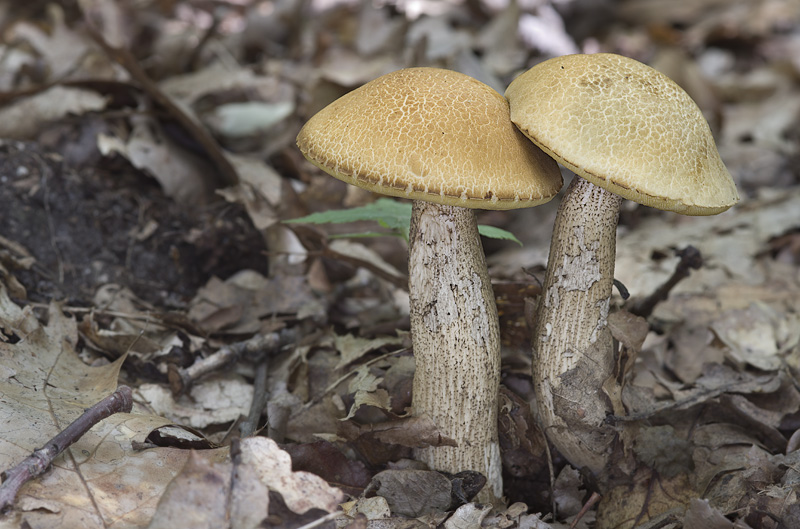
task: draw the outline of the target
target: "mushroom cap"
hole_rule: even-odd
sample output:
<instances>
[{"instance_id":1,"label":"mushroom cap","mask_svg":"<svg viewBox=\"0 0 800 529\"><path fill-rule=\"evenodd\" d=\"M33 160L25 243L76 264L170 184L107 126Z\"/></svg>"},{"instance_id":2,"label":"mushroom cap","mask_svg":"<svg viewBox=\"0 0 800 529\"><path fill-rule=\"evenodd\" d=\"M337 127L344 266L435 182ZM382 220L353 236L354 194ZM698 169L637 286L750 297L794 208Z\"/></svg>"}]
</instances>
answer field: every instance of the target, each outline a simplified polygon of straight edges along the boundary
<instances>
[{"instance_id":1,"label":"mushroom cap","mask_svg":"<svg viewBox=\"0 0 800 529\"><path fill-rule=\"evenodd\" d=\"M382 194L448 205L485 209L509 209L533 206L549 201L562 186L562 178L556 163L524 137L510 120L507 100L490 87L466 75L453 71L434 68L410 68L387 74L368 83L338 99L313 116L302 128L297 138L298 147L310 162L340 180Z\"/></svg>"},{"instance_id":2,"label":"mushroom cap","mask_svg":"<svg viewBox=\"0 0 800 529\"><path fill-rule=\"evenodd\" d=\"M539 147L578 175L618 195L645 205L688 215L712 215L726 210L740 200L734 182L719 156L709 127L700 110L688 94L669 78L652 68L632 59L618 55L602 53L587 55L571 55L554 58L538 64L512 82L505 93L510 103L512 121Z\"/></svg>"}]
</instances>

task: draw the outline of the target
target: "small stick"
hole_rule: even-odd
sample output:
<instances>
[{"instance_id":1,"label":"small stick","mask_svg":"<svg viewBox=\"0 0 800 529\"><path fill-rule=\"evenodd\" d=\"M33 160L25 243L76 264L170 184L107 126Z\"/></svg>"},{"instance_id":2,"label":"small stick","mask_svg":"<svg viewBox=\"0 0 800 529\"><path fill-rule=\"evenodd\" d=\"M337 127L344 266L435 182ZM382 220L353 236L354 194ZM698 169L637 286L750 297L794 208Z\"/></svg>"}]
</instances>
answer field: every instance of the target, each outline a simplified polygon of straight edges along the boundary
<instances>
[{"instance_id":1,"label":"small stick","mask_svg":"<svg viewBox=\"0 0 800 529\"><path fill-rule=\"evenodd\" d=\"M258 428L258 422L267 405L269 394L269 390L267 386L269 360L266 354L257 364L255 371L254 382L254 390L248 417L239 424L240 437L245 438L254 434Z\"/></svg>"},{"instance_id":2,"label":"small stick","mask_svg":"<svg viewBox=\"0 0 800 529\"><path fill-rule=\"evenodd\" d=\"M343 512L336 511L323 516L313 521L298 528L299 529L312 529L321 525L329 521L334 520L337 518L345 516Z\"/></svg>"},{"instance_id":3,"label":"small stick","mask_svg":"<svg viewBox=\"0 0 800 529\"><path fill-rule=\"evenodd\" d=\"M16 466L2 473L3 482L0 486L0 512L4 511L13 505L16 496L22 486L28 481L43 474L57 456L79 439L90 429L104 419L114 414L121 412L131 412L133 400L131 387L122 385L114 393L92 406L62 431Z\"/></svg>"},{"instance_id":4,"label":"small stick","mask_svg":"<svg viewBox=\"0 0 800 529\"><path fill-rule=\"evenodd\" d=\"M636 303L631 307L630 312L641 317L646 318L652 314L653 310L658 303L667 299L670 291L682 280L686 278L690 275L692 269L699 269L703 263L703 259L699 250L693 246L690 245L685 248L676 252L680 260L676 267L675 271L669 279L649 296Z\"/></svg>"},{"instance_id":5,"label":"small stick","mask_svg":"<svg viewBox=\"0 0 800 529\"><path fill-rule=\"evenodd\" d=\"M257 335L248 340L236 343L220 349L206 358L197 361L187 368L179 368L173 365L169 367L168 376L170 387L173 395L181 395L190 388L193 383L202 377L238 360L244 354L248 355L257 353L274 351L294 339L294 333L291 329L280 332L275 332L264 335Z\"/></svg>"},{"instance_id":6,"label":"small stick","mask_svg":"<svg viewBox=\"0 0 800 529\"><path fill-rule=\"evenodd\" d=\"M575 518L570 526L570 529L574 529L583 517L589 510L595 504L603 497L594 491Z\"/></svg>"}]
</instances>

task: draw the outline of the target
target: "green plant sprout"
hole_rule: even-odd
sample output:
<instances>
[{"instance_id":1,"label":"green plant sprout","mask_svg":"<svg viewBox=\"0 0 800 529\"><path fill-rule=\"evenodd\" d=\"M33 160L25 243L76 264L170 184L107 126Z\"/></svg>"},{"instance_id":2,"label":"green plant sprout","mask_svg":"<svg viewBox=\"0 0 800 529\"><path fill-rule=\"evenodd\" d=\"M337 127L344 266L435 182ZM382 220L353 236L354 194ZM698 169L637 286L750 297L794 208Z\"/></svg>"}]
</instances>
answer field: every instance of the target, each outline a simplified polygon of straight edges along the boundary
<instances>
[{"instance_id":1,"label":"green plant sprout","mask_svg":"<svg viewBox=\"0 0 800 529\"><path fill-rule=\"evenodd\" d=\"M373 221L389 231L371 231L333 235L330 238L359 238L385 236L397 236L408 242L412 206L410 202L401 202L386 198L379 198L374 202L364 206L340 210L332 210L315 213L303 217L282 221L286 223L336 224L362 221ZM479 225L478 230L481 236L495 239L512 241L522 246L522 242L511 232L497 227L485 225Z\"/></svg>"}]
</instances>

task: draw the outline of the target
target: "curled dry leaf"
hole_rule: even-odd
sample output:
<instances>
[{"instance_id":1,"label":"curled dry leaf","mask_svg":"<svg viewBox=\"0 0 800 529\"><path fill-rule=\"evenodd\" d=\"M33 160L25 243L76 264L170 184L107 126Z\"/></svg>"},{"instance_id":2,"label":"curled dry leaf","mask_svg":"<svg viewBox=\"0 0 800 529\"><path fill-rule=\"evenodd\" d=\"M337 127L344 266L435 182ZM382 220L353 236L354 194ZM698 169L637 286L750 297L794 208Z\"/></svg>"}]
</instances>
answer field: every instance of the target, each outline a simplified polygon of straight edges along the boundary
<instances>
[{"instance_id":1,"label":"curled dry leaf","mask_svg":"<svg viewBox=\"0 0 800 529\"><path fill-rule=\"evenodd\" d=\"M35 95L17 100L12 104L0 109L0 137L7 138L25 139L33 136L47 123L63 118L70 114L80 114L104 109L107 103L106 98L92 91L61 86L54 86Z\"/></svg>"},{"instance_id":2,"label":"curled dry leaf","mask_svg":"<svg viewBox=\"0 0 800 529\"><path fill-rule=\"evenodd\" d=\"M181 148L166 135L155 120L145 117L140 117L133 120L133 128L128 138L120 138L101 134L98 138L98 148L102 154L107 156L116 153L129 160L134 167L145 171L157 180L166 194L181 203L188 204L201 203L208 200L210 190L207 186L207 182L212 181L214 176L210 166L204 159Z\"/></svg>"},{"instance_id":3,"label":"curled dry leaf","mask_svg":"<svg viewBox=\"0 0 800 529\"><path fill-rule=\"evenodd\" d=\"M342 422L339 433L350 441L363 436L369 436L381 442L389 444L395 444L407 447L448 446L456 446L456 442L450 438L443 436L430 418L426 416L416 416L387 422L365 425L358 425L350 421Z\"/></svg>"}]
</instances>

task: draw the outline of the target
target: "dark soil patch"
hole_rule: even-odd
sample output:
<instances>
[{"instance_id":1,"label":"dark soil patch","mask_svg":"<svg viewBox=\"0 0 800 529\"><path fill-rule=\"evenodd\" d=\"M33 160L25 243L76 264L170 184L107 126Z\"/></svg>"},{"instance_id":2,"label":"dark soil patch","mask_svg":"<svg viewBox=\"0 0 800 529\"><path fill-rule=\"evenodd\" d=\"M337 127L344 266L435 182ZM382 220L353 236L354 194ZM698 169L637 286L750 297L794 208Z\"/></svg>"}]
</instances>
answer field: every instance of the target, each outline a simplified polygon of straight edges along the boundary
<instances>
[{"instance_id":1,"label":"dark soil patch","mask_svg":"<svg viewBox=\"0 0 800 529\"><path fill-rule=\"evenodd\" d=\"M28 269L10 270L27 290L29 299L36 301L64 300L77 305L89 304L97 288L110 282L126 286L144 300L161 306L180 307L212 275L225 277L238 270L250 268L266 273L267 265L263 240L240 206L220 202L190 210L165 197L155 182L123 163L114 162L86 167L68 167L60 155L43 150L38 144L3 140L0 147L0 236L25 248L37 261ZM6 248L6 254L15 254L14 249Z\"/></svg>"}]
</instances>

